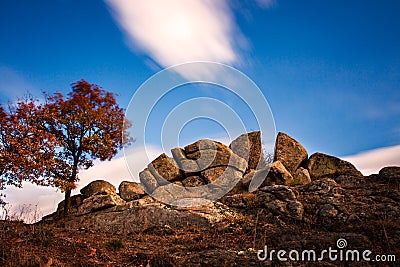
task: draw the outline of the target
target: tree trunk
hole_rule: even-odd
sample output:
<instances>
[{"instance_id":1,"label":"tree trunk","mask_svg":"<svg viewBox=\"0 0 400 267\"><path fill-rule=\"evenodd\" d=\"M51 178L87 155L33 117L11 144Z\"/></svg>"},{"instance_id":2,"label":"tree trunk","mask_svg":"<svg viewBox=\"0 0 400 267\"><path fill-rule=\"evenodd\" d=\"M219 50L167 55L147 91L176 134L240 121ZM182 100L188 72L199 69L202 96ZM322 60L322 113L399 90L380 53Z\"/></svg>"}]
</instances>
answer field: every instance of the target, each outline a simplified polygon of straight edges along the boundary
<instances>
[{"instance_id":1,"label":"tree trunk","mask_svg":"<svg viewBox=\"0 0 400 267\"><path fill-rule=\"evenodd\" d=\"M64 217L67 217L70 211L71 205L71 190L69 190L65 192L64 207Z\"/></svg>"},{"instance_id":2,"label":"tree trunk","mask_svg":"<svg viewBox=\"0 0 400 267\"><path fill-rule=\"evenodd\" d=\"M78 169L79 158L80 158L82 154L82 150L79 146L78 151L76 156L74 156L74 160L71 177L70 177L68 181L75 183L77 177ZM71 206L71 189L70 189L65 192L64 209L64 217L67 217L69 214Z\"/></svg>"}]
</instances>

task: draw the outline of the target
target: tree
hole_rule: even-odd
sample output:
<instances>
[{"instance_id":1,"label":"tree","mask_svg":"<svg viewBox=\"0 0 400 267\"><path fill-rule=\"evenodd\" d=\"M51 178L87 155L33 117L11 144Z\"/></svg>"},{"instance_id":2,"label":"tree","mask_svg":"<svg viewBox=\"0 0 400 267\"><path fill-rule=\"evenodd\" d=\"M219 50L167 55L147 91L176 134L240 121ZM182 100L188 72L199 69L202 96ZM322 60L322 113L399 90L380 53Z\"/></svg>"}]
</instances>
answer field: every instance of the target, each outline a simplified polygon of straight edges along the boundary
<instances>
[{"instance_id":1,"label":"tree","mask_svg":"<svg viewBox=\"0 0 400 267\"><path fill-rule=\"evenodd\" d=\"M72 91L65 100L61 93L56 93L50 96L46 96L46 103L38 108L37 117L47 133L54 137L56 147L53 159L53 165L47 167L53 178L54 184L65 192L64 211L66 216L69 211L71 204L70 198L71 194L71 190L75 188L75 183L79 180L78 173L81 168L87 169L93 166L93 160L98 159L102 161L107 160L111 160L124 145L132 142L126 131L130 124L126 121L123 109L119 107L113 94L102 89L96 85L90 84L84 80L81 80L72 84Z\"/></svg>"},{"instance_id":2,"label":"tree","mask_svg":"<svg viewBox=\"0 0 400 267\"><path fill-rule=\"evenodd\" d=\"M65 216L69 212L71 204L70 198L71 192L79 178L78 174L80 169L86 169L92 167L94 159L110 160L114 157L124 144L129 144L132 140L126 131L130 124L125 118L124 111L116 102L114 94L103 90L97 85L90 84L83 79L72 84L72 92L68 94L65 100L61 92L51 95L45 95L45 102L41 103L30 98L19 102L15 105L9 105L8 112L0 105L0 190L4 189L7 184L21 187L23 181L29 181L39 185L47 185L59 187L65 194L64 208Z\"/></svg>"},{"instance_id":3,"label":"tree","mask_svg":"<svg viewBox=\"0 0 400 267\"><path fill-rule=\"evenodd\" d=\"M37 113L40 107L39 103L31 98L27 98L20 100L14 105L9 105L7 111L0 105L0 190L4 190L7 185L11 185L21 187L23 181L28 181L40 185L50 185L49 172L48 166L52 166L54 163L55 147L56 141L51 133L47 133L37 115ZM0 204L5 204L1 198L4 194L0 194Z\"/></svg>"}]
</instances>

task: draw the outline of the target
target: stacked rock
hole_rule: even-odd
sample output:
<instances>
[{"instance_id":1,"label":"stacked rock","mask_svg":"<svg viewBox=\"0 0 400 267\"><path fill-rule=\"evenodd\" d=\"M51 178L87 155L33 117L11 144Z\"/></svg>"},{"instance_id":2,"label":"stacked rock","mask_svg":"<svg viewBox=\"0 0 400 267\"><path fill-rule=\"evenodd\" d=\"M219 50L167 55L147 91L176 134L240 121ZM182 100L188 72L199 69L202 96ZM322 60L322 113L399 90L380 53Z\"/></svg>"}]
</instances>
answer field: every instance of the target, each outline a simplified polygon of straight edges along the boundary
<instances>
[{"instance_id":1,"label":"stacked rock","mask_svg":"<svg viewBox=\"0 0 400 267\"><path fill-rule=\"evenodd\" d=\"M104 180L95 180L80 190L80 194L71 197L71 214L82 215L114 207L120 209L128 209L133 206L140 206L160 202L182 206L176 201L188 201L186 207L201 206L226 196L224 202L236 207L265 205L261 203L274 201L279 204L293 208L293 217L300 218L301 212L300 205L293 199L285 204L279 197L271 198L269 194L281 192L282 188L294 186L299 187L318 181L334 181L344 185L354 186L355 181L361 182L365 180L361 173L350 163L339 158L321 153L315 153L308 158L308 154L304 147L296 140L284 133L279 133L276 139L274 156L268 154L269 162L265 159L262 147L261 132L257 131L244 134L238 137L227 146L219 142L206 139L197 141L183 148L175 148L171 150L172 157L162 154L152 161L139 175L140 183L124 181L120 184L117 193L115 186ZM400 167L386 167L379 172L378 178L393 183L397 184L400 171ZM64 200L59 204L56 212L45 217L52 218L62 217L64 209ZM259 201L265 196L265 201Z\"/></svg>"},{"instance_id":2,"label":"stacked rock","mask_svg":"<svg viewBox=\"0 0 400 267\"><path fill-rule=\"evenodd\" d=\"M183 148L175 148L171 150L172 158L168 157L165 153L161 155L151 162L139 175L141 183L144 187L147 193L158 199L169 201L182 197L191 198L202 198L211 199L211 196L221 196L229 191L237 193L246 190L241 182L244 175L255 169L265 168L266 164L262 150L261 133L258 131L242 135L233 141L229 147L219 142L207 139L203 139L193 143ZM205 186L200 190L200 186Z\"/></svg>"}]
</instances>

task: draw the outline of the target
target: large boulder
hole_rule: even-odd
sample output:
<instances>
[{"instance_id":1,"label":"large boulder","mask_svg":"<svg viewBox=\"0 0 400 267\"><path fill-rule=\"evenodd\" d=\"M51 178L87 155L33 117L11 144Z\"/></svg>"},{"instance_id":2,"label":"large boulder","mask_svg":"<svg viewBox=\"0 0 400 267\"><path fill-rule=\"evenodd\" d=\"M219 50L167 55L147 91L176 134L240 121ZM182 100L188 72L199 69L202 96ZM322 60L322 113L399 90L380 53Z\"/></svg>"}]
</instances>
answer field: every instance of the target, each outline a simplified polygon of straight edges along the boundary
<instances>
[{"instance_id":1,"label":"large boulder","mask_svg":"<svg viewBox=\"0 0 400 267\"><path fill-rule=\"evenodd\" d=\"M202 207L196 210L192 208L188 209L182 208L166 208L164 204L154 203L150 196L145 199L141 199L137 201L146 200L141 204L134 206L130 209L123 209L114 211L112 207L109 212L106 210L81 216L75 217L74 220L69 220L65 222L67 229L79 229L83 226L91 231L96 232L107 233L111 236L138 234L138 236L147 236L146 233L154 233L153 236L159 236L158 242L162 242L168 237L161 234L156 230L163 229L177 231L181 231L188 228L188 232L193 231L200 231L207 230L219 225L219 222L223 223L233 221L234 219L241 220L243 216L239 213L230 209L226 206L220 203L212 203L205 201L208 205ZM133 260L133 266L138 266L136 260ZM188 266L183 263L179 266Z\"/></svg>"},{"instance_id":2,"label":"large boulder","mask_svg":"<svg viewBox=\"0 0 400 267\"><path fill-rule=\"evenodd\" d=\"M380 170L379 172L379 176L384 179L390 181L396 181L394 180L400 181L400 167L394 166L388 166L390 167L385 167Z\"/></svg>"},{"instance_id":3,"label":"large boulder","mask_svg":"<svg viewBox=\"0 0 400 267\"><path fill-rule=\"evenodd\" d=\"M115 206L119 205L123 205L126 203L122 198L121 200L120 196L115 193L110 193L108 194L102 194L92 195L89 197L83 200L83 203L79 206L77 211L77 215L81 215L106 209Z\"/></svg>"},{"instance_id":4,"label":"large boulder","mask_svg":"<svg viewBox=\"0 0 400 267\"><path fill-rule=\"evenodd\" d=\"M196 162L196 161L188 159L187 158L183 149L179 148L173 148L175 149L171 149L172 154L174 159L175 160L182 171L189 176L190 176L191 173L194 173L199 171L199 168Z\"/></svg>"},{"instance_id":5,"label":"large boulder","mask_svg":"<svg viewBox=\"0 0 400 267\"><path fill-rule=\"evenodd\" d=\"M362 173L355 168L352 164L339 158L321 153L314 153L309 159L307 163L307 168L310 174L312 180L317 180L323 178L330 178L334 179L342 175L347 175L351 176L362 177Z\"/></svg>"},{"instance_id":6,"label":"large boulder","mask_svg":"<svg viewBox=\"0 0 400 267\"><path fill-rule=\"evenodd\" d=\"M103 180L97 180L93 181L84 187L80 190L81 194L85 196L85 197L89 197L93 195L100 194L114 194L116 193L116 189L115 186L108 182Z\"/></svg>"},{"instance_id":7,"label":"large boulder","mask_svg":"<svg viewBox=\"0 0 400 267\"><path fill-rule=\"evenodd\" d=\"M157 200L163 203L173 204L181 199L186 198L188 194L186 189L184 188L186 187L179 186L172 183L165 185L156 188L152 194L152 197Z\"/></svg>"},{"instance_id":8,"label":"large boulder","mask_svg":"<svg viewBox=\"0 0 400 267\"><path fill-rule=\"evenodd\" d=\"M172 182L178 180L183 177L182 176L179 166L177 164L174 160L175 159L167 157L165 153L163 153L149 164L148 168L152 174L158 181L161 185L163 180L167 180L165 181Z\"/></svg>"},{"instance_id":9,"label":"large boulder","mask_svg":"<svg viewBox=\"0 0 400 267\"><path fill-rule=\"evenodd\" d=\"M293 176L293 180L292 185L305 185L311 182L311 178L309 173L308 170L302 167L298 168L300 169L297 169Z\"/></svg>"},{"instance_id":10,"label":"large boulder","mask_svg":"<svg viewBox=\"0 0 400 267\"><path fill-rule=\"evenodd\" d=\"M213 150L224 151L231 150L227 146L219 142L207 139L202 139L200 140L195 142L189 145L185 146L184 150L186 154L186 155L194 153L200 150Z\"/></svg>"},{"instance_id":11,"label":"large boulder","mask_svg":"<svg viewBox=\"0 0 400 267\"><path fill-rule=\"evenodd\" d=\"M305 148L297 141L293 138L286 134L281 132L279 132L276 139L275 150L274 161L280 161L291 174L293 175L298 168L307 160L308 154Z\"/></svg>"},{"instance_id":12,"label":"large boulder","mask_svg":"<svg viewBox=\"0 0 400 267\"><path fill-rule=\"evenodd\" d=\"M231 142L230 147L233 152L242 158L246 159L248 163L248 167L247 170L254 169L258 169L265 168L266 164L263 152L261 135L261 131L257 131L244 134L240 135L240 136Z\"/></svg>"},{"instance_id":13,"label":"large boulder","mask_svg":"<svg viewBox=\"0 0 400 267\"><path fill-rule=\"evenodd\" d=\"M241 178L242 180L242 173L234 168L227 166L229 167L218 167L210 168L201 172L201 173L205 180L209 183L213 183L217 185L224 185L222 186L236 184Z\"/></svg>"},{"instance_id":14,"label":"large boulder","mask_svg":"<svg viewBox=\"0 0 400 267\"><path fill-rule=\"evenodd\" d=\"M152 197L157 200L163 203L170 203L174 202L178 197L179 200L180 196L178 195L175 196L174 192L169 192L172 191L172 187L167 185L165 185L157 188L156 188L152 194Z\"/></svg>"},{"instance_id":15,"label":"large boulder","mask_svg":"<svg viewBox=\"0 0 400 267\"><path fill-rule=\"evenodd\" d=\"M280 161L276 161L271 164L267 177L262 185L262 186L269 185L291 185L293 182L293 177L290 173Z\"/></svg>"},{"instance_id":16,"label":"large boulder","mask_svg":"<svg viewBox=\"0 0 400 267\"><path fill-rule=\"evenodd\" d=\"M188 158L191 159L196 160L197 165L198 165L200 170L204 170L209 168L223 166L230 166L235 168L244 174L247 168L247 161L235 154L228 148L224 150L213 150L209 149L203 150L199 150L187 155Z\"/></svg>"},{"instance_id":17,"label":"large boulder","mask_svg":"<svg viewBox=\"0 0 400 267\"><path fill-rule=\"evenodd\" d=\"M199 170L204 170L208 168L223 166L230 166L234 167L243 173L247 168L247 164L246 160L245 160L234 153L232 151L229 147L219 142L206 139L203 139L196 142L185 147L184 151L187 159L195 161L199 168ZM173 154L182 161L182 151L175 150Z\"/></svg>"},{"instance_id":18,"label":"large boulder","mask_svg":"<svg viewBox=\"0 0 400 267\"><path fill-rule=\"evenodd\" d=\"M138 199L147 194L144 190L142 185L135 182L123 181L119 186L118 190L121 198L126 201L130 201Z\"/></svg>"},{"instance_id":19,"label":"large boulder","mask_svg":"<svg viewBox=\"0 0 400 267\"><path fill-rule=\"evenodd\" d=\"M175 148L171 149L171 152L174 159L178 164L179 166L180 161L186 159L185 151L181 148L177 147L179 148Z\"/></svg>"},{"instance_id":20,"label":"large boulder","mask_svg":"<svg viewBox=\"0 0 400 267\"><path fill-rule=\"evenodd\" d=\"M148 169L147 168L140 172L139 175L140 181L147 193L151 194L159 185L158 181L156 179Z\"/></svg>"}]
</instances>

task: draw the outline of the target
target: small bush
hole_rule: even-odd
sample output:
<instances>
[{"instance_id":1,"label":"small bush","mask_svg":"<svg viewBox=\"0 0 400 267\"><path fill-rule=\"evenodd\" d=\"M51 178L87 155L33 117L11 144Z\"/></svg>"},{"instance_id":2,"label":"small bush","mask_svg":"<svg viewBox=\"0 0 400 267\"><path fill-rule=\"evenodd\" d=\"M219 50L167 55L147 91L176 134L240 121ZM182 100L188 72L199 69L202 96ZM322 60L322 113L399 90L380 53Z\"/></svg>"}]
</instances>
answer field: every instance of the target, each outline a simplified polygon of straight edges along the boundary
<instances>
[{"instance_id":1,"label":"small bush","mask_svg":"<svg viewBox=\"0 0 400 267\"><path fill-rule=\"evenodd\" d=\"M108 249L111 250L115 251L123 248L124 246L124 244L122 240L120 239L114 239L107 241L106 244L105 244Z\"/></svg>"}]
</instances>

